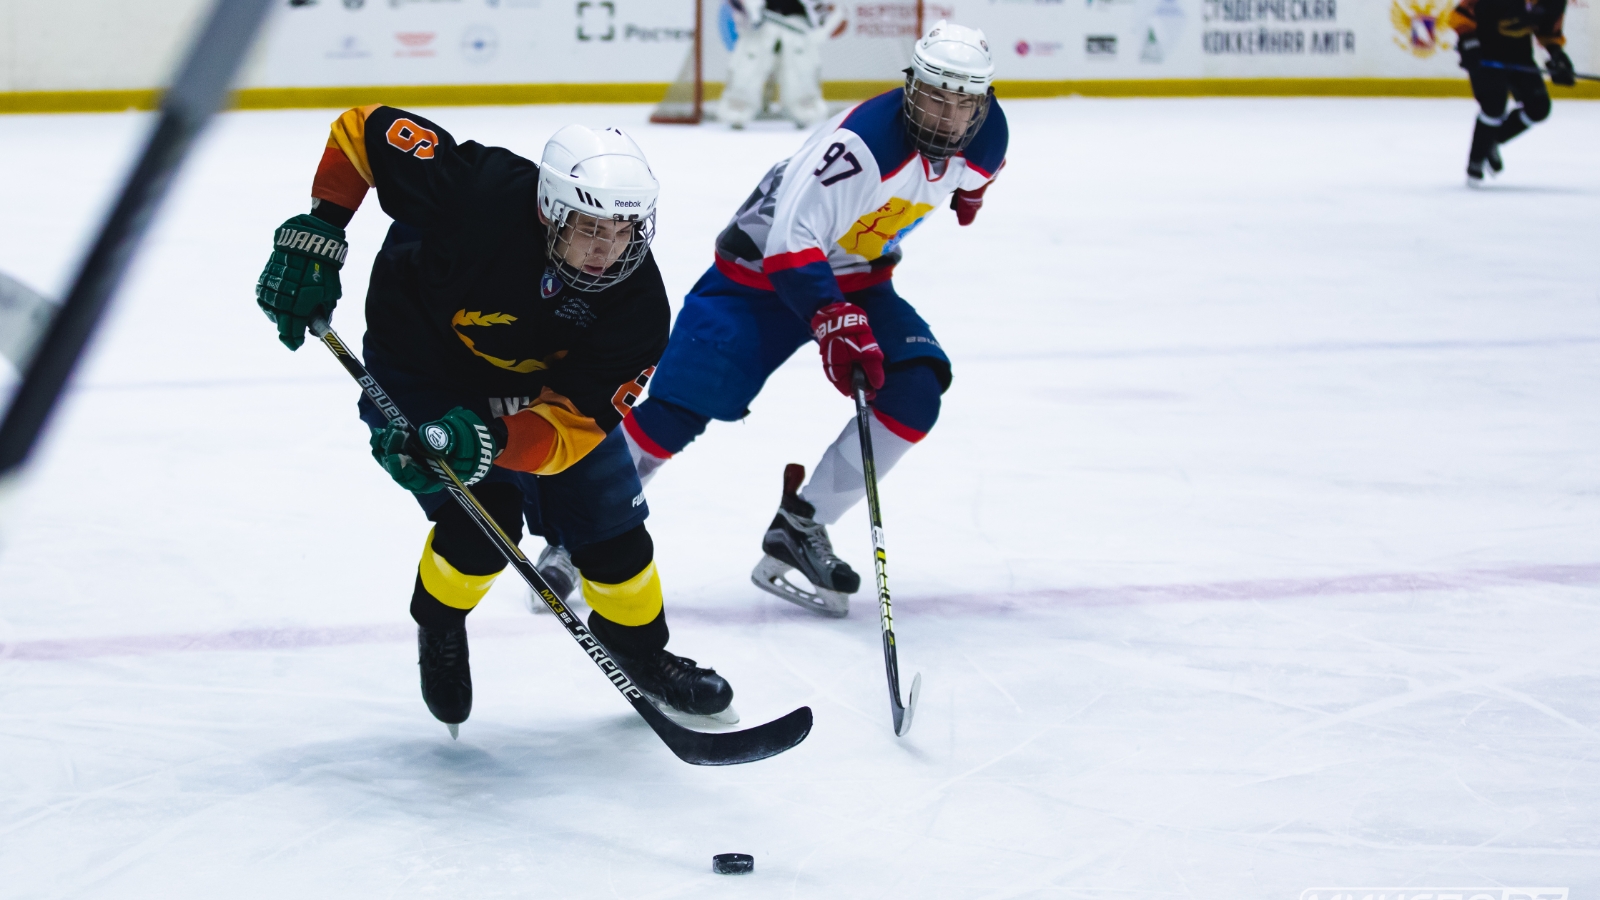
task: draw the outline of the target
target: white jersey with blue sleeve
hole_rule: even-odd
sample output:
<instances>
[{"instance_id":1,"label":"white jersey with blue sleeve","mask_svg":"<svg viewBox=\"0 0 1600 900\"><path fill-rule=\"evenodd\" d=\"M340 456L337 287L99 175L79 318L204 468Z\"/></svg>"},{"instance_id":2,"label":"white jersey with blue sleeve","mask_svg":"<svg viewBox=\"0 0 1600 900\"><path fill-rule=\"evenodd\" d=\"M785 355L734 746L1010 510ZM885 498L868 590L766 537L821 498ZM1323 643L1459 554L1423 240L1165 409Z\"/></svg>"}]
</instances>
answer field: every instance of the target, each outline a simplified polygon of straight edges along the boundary
<instances>
[{"instance_id":1,"label":"white jersey with blue sleeve","mask_svg":"<svg viewBox=\"0 0 1600 900\"><path fill-rule=\"evenodd\" d=\"M744 285L774 292L807 323L818 308L844 300L843 294L889 280L902 255L900 244L932 211L947 204L955 190L977 191L993 180L1004 163L1008 139L1007 122L998 102L991 99L987 117L966 150L937 167L918 152L908 136L903 117L901 88L864 102L836 116L813 134L796 154L772 167L717 239L716 266L727 278Z\"/></svg>"}]
</instances>

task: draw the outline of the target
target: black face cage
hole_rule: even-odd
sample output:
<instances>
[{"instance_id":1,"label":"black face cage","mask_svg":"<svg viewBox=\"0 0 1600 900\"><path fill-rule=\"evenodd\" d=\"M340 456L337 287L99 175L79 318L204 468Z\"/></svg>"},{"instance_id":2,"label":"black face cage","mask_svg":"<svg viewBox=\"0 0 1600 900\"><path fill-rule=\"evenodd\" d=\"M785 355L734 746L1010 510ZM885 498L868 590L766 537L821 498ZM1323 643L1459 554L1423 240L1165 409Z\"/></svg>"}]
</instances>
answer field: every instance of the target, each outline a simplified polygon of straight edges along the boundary
<instances>
[{"instance_id":1,"label":"black face cage","mask_svg":"<svg viewBox=\"0 0 1600 900\"><path fill-rule=\"evenodd\" d=\"M615 262L602 273L594 274L567 262L565 252L573 238L596 235L600 220L593 216L559 205L556 210L558 220L547 227L547 260L556 270L564 282L579 291L596 292L610 287L629 277L643 262L654 235L655 214L653 210L646 218L628 221L632 226L627 246ZM561 224L571 222L571 227Z\"/></svg>"},{"instance_id":2,"label":"black face cage","mask_svg":"<svg viewBox=\"0 0 1600 900\"><path fill-rule=\"evenodd\" d=\"M939 89L917 79L912 70L906 69L906 86L903 93L903 114L908 132L919 152L930 160L944 160L962 152L972 141L985 121L994 93L992 86L981 97L949 91L940 91L947 96L971 97L977 101L977 108L964 130L957 134L952 122L945 116L934 122L928 121L929 113L915 105L915 95L924 94L932 96L931 92Z\"/></svg>"}]
</instances>

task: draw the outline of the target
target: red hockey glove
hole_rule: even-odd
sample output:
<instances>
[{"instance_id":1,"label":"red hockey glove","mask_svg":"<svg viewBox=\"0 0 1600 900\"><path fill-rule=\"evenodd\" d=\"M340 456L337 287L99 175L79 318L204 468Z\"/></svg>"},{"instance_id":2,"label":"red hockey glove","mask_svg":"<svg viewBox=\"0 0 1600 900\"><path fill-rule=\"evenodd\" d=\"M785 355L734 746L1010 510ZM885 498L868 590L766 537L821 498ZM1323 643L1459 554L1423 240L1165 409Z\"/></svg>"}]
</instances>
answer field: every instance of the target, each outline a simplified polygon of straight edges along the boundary
<instances>
[{"instance_id":1,"label":"red hockey glove","mask_svg":"<svg viewBox=\"0 0 1600 900\"><path fill-rule=\"evenodd\" d=\"M983 203L983 195L989 185L985 184L975 191L956 190L952 198L951 207L956 213L959 225L964 226L971 225Z\"/></svg>"},{"instance_id":2,"label":"red hockey glove","mask_svg":"<svg viewBox=\"0 0 1600 900\"><path fill-rule=\"evenodd\" d=\"M871 389L867 392L869 400L884 383L883 354L871 330L866 313L854 304L840 302L821 308L811 320L812 331L819 345L826 376L843 395L852 397L852 372L854 366L860 365L864 371Z\"/></svg>"}]
</instances>

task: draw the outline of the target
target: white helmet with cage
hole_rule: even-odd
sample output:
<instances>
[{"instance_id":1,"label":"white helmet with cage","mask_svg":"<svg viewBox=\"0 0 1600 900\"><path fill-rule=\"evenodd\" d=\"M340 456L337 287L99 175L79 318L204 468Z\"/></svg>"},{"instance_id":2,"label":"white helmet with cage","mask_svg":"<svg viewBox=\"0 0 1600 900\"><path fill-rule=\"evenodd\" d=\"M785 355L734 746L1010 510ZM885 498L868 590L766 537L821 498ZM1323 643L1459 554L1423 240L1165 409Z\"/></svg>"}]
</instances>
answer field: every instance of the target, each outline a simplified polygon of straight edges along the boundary
<instances>
[{"instance_id":1,"label":"white helmet with cage","mask_svg":"<svg viewBox=\"0 0 1600 900\"><path fill-rule=\"evenodd\" d=\"M909 131L919 151L931 159L944 159L961 152L976 135L986 117L993 93L992 83L995 70L990 50L983 32L979 29L952 24L940 19L914 47L912 65L906 72L904 111Z\"/></svg>"},{"instance_id":2,"label":"white helmet with cage","mask_svg":"<svg viewBox=\"0 0 1600 900\"><path fill-rule=\"evenodd\" d=\"M568 125L559 130L546 144L540 164L538 207L547 224L547 259L569 285L583 291L600 291L627 278L643 261L653 237L659 185L638 145L618 128L593 129L580 125Z\"/></svg>"}]
</instances>

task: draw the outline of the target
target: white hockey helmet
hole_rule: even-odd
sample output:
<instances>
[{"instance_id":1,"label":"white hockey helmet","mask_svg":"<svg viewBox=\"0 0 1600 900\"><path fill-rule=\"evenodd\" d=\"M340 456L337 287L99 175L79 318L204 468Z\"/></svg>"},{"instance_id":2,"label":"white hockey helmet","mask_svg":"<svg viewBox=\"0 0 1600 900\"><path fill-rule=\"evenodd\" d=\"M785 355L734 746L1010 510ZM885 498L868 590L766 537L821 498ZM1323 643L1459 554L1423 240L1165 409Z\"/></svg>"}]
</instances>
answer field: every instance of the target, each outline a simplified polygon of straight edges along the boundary
<instances>
[{"instance_id":1,"label":"white hockey helmet","mask_svg":"<svg viewBox=\"0 0 1600 900\"><path fill-rule=\"evenodd\" d=\"M904 110L909 131L919 151L931 159L944 159L961 152L976 135L986 117L993 93L994 64L984 33L979 29L951 24L941 18L914 47L912 65L906 71Z\"/></svg>"},{"instance_id":2,"label":"white hockey helmet","mask_svg":"<svg viewBox=\"0 0 1600 900\"><path fill-rule=\"evenodd\" d=\"M638 145L618 128L592 129L582 125L567 125L546 143L540 165L538 204L547 224L547 259L569 285L583 291L600 291L627 278L643 261L653 237L659 185ZM605 262L604 266L583 263L584 257ZM627 223L624 228L600 223ZM618 249L614 245L625 239L627 245ZM568 259L576 254L581 262L574 263Z\"/></svg>"}]
</instances>

